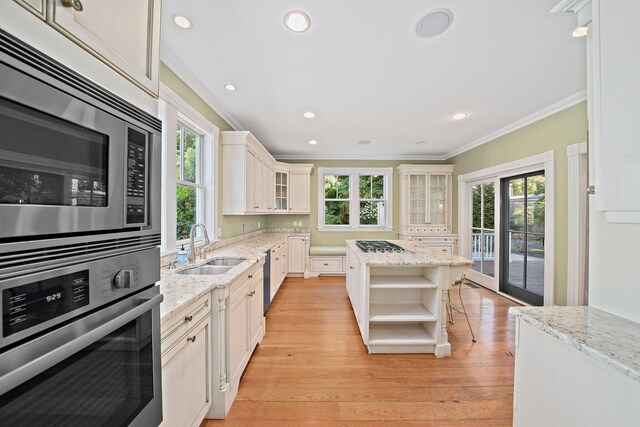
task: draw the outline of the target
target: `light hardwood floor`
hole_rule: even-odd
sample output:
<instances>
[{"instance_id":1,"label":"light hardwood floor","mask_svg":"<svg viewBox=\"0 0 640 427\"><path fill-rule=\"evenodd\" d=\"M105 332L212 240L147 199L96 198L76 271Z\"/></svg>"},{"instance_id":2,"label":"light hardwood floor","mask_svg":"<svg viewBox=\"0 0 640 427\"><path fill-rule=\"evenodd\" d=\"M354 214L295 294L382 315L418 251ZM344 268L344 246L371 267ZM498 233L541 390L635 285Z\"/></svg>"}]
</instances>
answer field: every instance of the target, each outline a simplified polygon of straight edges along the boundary
<instances>
[{"instance_id":1,"label":"light hardwood floor","mask_svg":"<svg viewBox=\"0 0 640 427\"><path fill-rule=\"evenodd\" d=\"M515 303L480 287L474 289L464 285L462 293L478 342L472 344L467 325L462 315L454 314L455 325L449 325L449 339L452 345L452 357L438 359L431 355L369 355L362 343L346 292L344 277L322 277L315 279L286 279L267 315L267 332L262 344L257 348L244 374L237 397L226 420L205 420L200 427L235 426L384 426L407 425L434 426L510 426L512 422L512 409L514 362L514 319L507 314L507 308Z\"/></svg>"}]
</instances>

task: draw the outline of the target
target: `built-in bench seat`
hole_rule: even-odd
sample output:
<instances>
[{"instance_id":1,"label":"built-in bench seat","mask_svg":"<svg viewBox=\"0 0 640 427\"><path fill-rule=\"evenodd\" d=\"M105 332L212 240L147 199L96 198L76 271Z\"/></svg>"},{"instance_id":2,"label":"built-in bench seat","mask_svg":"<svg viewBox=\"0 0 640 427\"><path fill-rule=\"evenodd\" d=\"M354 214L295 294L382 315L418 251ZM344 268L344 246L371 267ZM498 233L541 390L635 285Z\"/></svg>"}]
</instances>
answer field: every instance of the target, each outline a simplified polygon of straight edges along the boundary
<instances>
[{"instance_id":1,"label":"built-in bench seat","mask_svg":"<svg viewBox=\"0 0 640 427\"><path fill-rule=\"evenodd\" d=\"M344 275L346 270L346 246L311 246L309 252L310 257L309 260L310 268L309 277L316 277L320 275Z\"/></svg>"}]
</instances>

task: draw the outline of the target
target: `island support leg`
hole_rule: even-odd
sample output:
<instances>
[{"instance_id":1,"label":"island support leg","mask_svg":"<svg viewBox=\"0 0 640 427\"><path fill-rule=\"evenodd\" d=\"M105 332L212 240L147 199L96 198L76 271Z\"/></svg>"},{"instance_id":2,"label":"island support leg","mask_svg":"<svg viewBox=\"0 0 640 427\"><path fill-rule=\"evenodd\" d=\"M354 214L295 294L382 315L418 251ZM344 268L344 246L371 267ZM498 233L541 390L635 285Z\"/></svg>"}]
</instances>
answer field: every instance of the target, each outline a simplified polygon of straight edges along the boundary
<instances>
[{"instance_id":1,"label":"island support leg","mask_svg":"<svg viewBox=\"0 0 640 427\"><path fill-rule=\"evenodd\" d=\"M438 320L436 326L436 335L437 343L435 349L435 355L439 358L445 357L451 355L451 346L448 340L446 313L447 296L447 292L450 286L450 267L440 267L439 277L440 309L438 315Z\"/></svg>"}]
</instances>

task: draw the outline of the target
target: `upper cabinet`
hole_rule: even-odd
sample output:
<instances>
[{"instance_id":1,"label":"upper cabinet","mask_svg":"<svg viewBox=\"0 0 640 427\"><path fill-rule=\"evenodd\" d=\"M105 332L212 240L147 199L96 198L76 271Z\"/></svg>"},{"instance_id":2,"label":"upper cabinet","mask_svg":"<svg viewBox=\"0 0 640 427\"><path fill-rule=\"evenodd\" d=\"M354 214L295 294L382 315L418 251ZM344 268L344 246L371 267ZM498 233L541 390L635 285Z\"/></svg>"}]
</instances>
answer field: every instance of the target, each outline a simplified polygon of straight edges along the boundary
<instances>
[{"instance_id":1,"label":"upper cabinet","mask_svg":"<svg viewBox=\"0 0 640 427\"><path fill-rule=\"evenodd\" d=\"M289 164L276 161L250 132L242 131L227 131L221 133L222 137L223 177L223 214L228 215L257 214L267 214L310 213L310 176L313 164Z\"/></svg>"},{"instance_id":2,"label":"upper cabinet","mask_svg":"<svg viewBox=\"0 0 640 427\"><path fill-rule=\"evenodd\" d=\"M436 233L446 234L451 232L451 207L452 203L451 196L451 185L453 165L400 165L397 169L400 176L401 184L400 206L401 212L401 223L400 234L415 235Z\"/></svg>"},{"instance_id":3,"label":"upper cabinet","mask_svg":"<svg viewBox=\"0 0 640 427\"><path fill-rule=\"evenodd\" d=\"M161 0L14 0L14 4L20 5L43 21L43 25L47 25L59 32L104 63L109 67L154 97L158 96L159 72L160 61L159 56L161 5Z\"/></svg>"},{"instance_id":4,"label":"upper cabinet","mask_svg":"<svg viewBox=\"0 0 640 427\"><path fill-rule=\"evenodd\" d=\"M590 148L591 152L591 176L595 178L595 208L605 213L608 222L640 223L640 143L640 122L637 118L640 113L640 86L637 81L640 68L640 55L634 53L640 43L640 34L635 28L640 12L640 3L636 0L608 1L596 0L562 0L552 12L572 12L578 14L578 25L588 27L587 38L587 57Z\"/></svg>"}]
</instances>

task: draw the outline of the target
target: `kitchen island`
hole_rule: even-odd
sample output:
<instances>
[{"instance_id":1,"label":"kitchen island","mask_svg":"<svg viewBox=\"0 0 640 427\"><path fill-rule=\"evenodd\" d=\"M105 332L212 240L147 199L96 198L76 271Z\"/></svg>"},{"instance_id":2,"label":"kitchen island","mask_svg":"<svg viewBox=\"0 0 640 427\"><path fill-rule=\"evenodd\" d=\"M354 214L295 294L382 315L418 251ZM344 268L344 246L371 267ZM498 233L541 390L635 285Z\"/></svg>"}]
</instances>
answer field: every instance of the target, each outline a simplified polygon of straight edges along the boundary
<instances>
[{"instance_id":1,"label":"kitchen island","mask_svg":"<svg viewBox=\"0 0 640 427\"><path fill-rule=\"evenodd\" d=\"M399 240L377 241L348 240L346 244L347 250L347 289L362 338L370 353L434 353L438 358L452 354L446 329L446 292L455 279L470 268L473 261L412 242Z\"/></svg>"}]
</instances>

